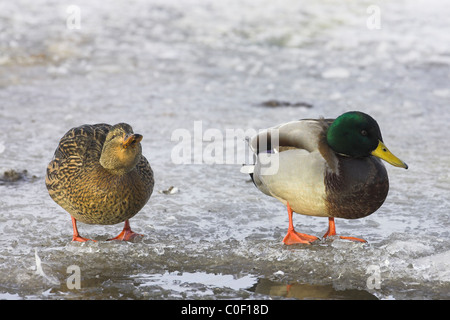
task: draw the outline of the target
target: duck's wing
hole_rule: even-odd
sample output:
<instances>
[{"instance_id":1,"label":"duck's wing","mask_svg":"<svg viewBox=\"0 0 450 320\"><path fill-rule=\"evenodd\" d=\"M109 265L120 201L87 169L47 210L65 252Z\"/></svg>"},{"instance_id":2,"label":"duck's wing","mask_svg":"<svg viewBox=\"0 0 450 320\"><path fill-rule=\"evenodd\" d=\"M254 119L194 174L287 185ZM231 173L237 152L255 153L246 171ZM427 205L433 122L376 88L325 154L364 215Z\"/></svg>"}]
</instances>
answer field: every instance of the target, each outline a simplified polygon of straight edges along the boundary
<instances>
[{"instance_id":1,"label":"duck's wing","mask_svg":"<svg viewBox=\"0 0 450 320\"><path fill-rule=\"evenodd\" d=\"M302 183L309 184L324 184L319 179L323 179L323 173L325 161L319 149L324 140L324 135L328 127L332 120L316 119L305 119L286 123L264 130L249 139L249 144L251 149L255 154L256 164L244 166L241 170L241 172L249 173L256 187L265 194L282 199L289 199L288 195L292 190L305 189Z\"/></svg>"},{"instance_id":2,"label":"duck's wing","mask_svg":"<svg viewBox=\"0 0 450 320\"><path fill-rule=\"evenodd\" d=\"M140 173L139 174L146 185L146 189L149 190L150 194L153 192L154 182L154 174L149 162L148 161L142 154L140 160L136 166L136 170Z\"/></svg>"},{"instance_id":3,"label":"duck's wing","mask_svg":"<svg viewBox=\"0 0 450 320\"><path fill-rule=\"evenodd\" d=\"M311 152L318 149L318 142L328 127L334 119L301 119L303 120L294 121L286 123L270 128L261 131L256 135L248 139L248 142L251 149L255 154L264 153L276 153L291 149L303 149Z\"/></svg>"},{"instance_id":4,"label":"duck's wing","mask_svg":"<svg viewBox=\"0 0 450 320\"><path fill-rule=\"evenodd\" d=\"M84 125L73 128L66 133L61 139L58 147L55 152L54 158L61 159L66 159L74 157L84 158L87 154L89 149L89 154L100 156L105 138L111 127L109 124L97 124L95 125Z\"/></svg>"},{"instance_id":5,"label":"duck's wing","mask_svg":"<svg viewBox=\"0 0 450 320\"><path fill-rule=\"evenodd\" d=\"M95 125L84 125L70 129L61 139L52 159L47 168L46 181L47 189L52 190L59 189L58 186L63 183L78 175L86 162L99 160L105 138L111 127L109 124L97 124Z\"/></svg>"}]
</instances>

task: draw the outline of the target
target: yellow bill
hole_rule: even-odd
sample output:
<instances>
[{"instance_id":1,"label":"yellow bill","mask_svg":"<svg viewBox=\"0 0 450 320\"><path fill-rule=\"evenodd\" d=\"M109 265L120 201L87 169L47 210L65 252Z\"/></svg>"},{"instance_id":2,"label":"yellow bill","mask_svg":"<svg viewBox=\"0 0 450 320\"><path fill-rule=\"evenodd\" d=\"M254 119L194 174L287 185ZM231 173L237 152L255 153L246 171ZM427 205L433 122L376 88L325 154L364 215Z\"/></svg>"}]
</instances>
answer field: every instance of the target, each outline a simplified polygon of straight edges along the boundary
<instances>
[{"instance_id":1,"label":"yellow bill","mask_svg":"<svg viewBox=\"0 0 450 320\"><path fill-rule=\"evenodd\" d=\"M379 143L376 149L371 153L372 155L384 160L390 164L397 167L401 167L407 169L408 169L408 165L393 154L392 154L384 144L383 142L379 141Z\"/></svg>"}]
</instances>

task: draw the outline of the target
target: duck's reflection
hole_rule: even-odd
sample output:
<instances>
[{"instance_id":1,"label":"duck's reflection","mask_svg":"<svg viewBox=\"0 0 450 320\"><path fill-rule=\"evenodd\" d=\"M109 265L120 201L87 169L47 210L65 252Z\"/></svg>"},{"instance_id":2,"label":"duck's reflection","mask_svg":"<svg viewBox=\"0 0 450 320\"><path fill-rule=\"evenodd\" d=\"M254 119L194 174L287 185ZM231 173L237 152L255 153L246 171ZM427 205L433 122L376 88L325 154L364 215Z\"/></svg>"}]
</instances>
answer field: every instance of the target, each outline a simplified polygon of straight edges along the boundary
<instances>
[{"instance_id":1,"label":"duck's reflection","mask_svg":"<svg viewBox=\"0 0 450 320\"><path fill-rule=\"evenodd\" d=\"M289 284L287 285L281 282L277 282L262 278L258 280L258 281L250 290L260 294L290 298L303 299L332 299L341 300L377 300L376 296L366 291L356 289L338 290L334 289L332 285L319 285L295 283Z\"/></svg>"}]
</instances>

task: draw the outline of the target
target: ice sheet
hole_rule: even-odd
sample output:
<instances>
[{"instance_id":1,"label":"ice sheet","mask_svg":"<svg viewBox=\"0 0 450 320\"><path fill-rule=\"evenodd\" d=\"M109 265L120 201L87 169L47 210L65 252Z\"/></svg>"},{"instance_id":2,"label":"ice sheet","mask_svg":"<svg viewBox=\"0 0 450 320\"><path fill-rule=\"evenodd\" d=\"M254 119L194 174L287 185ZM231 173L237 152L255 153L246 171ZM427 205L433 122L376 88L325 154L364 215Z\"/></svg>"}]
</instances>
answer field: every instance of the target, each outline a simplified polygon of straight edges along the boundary
<instances>
[{"instance_id":1,"label":"ice sheet","mask_svg":"<svg viewBox=\"0 0 450 320\"><path fill-rule=\"evenodd\" d=\"M295 297L283 289L289 284L300 287L298 298L326 298L373 297L381 299L450 299L449 236L450 146L446 131L450 119L449 106L450 44L449 4L443 1L413 1L379 2L381 30L367 28L369 1L348 2L316 1L306 4L287 1L133 1L96 4L91 1L77 1L80 17L78 30L67 5L56 0L18 1L0 3L0 166L0 298L5 299L121 299L181 299L188 298L261 299ZM196 156L211 156L211 140L206 137L207 130L226 146L228 130L257 130L295 119L325 116L334 117L353 108L369 113L378 121L387 147L411 166L407 171L389 166L390 192L384 205L374 214L361 220L336 220L339 234L365 237L367 245L335 239L306 246L286 247L280 243L287 229L288 217L282 203L259 192L241 171L242 159L226 163L224 156L214 164L176 164L171 157L178 140L170 139L179 128L190 134ZM49 198L44 182L45 170L62 135L73 126L100 122L113 123L128 122L143 136L143 152L152 165L157 182L150 202L131 221L132 229L146 236L135 243L113 243L104 241L119 232L123 226L78 225L81 235L100 240L83 244L71 243L71 218ZM326 219L295 215L294 222L298 231L322 236L328 227ZM68 289L68 267L75 265L80 269L81 289ZM228 279L252 279L252 288L222 284ZM260 104L268 100L288 101L292 106L265 107ZM12 180L3 176L12 170L18 174ZM175 193L159 193L173 186L178 189ZM202 130L196 137L195 124L201 122ZM238 145L235 154L246 152L245 146ZM42 272L36 273L36 255ZM313 107L293 106L300 101Z\"/></svg>"}]
</instances>

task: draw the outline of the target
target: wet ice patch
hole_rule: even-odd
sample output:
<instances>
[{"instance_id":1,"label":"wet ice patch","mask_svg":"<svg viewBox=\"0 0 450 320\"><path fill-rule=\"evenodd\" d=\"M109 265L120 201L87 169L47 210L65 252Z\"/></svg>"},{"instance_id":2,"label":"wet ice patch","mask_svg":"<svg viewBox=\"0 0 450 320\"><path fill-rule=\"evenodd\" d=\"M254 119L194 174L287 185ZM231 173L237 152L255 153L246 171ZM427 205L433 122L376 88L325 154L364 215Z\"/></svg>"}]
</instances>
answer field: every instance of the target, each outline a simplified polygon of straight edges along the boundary
<instances>
[{"instance_id":1,"label":"wet ice patch","mask_svg":"<svg viewBox=\"0 0 450 320\"><path fill-rule=\"evenodd\" d=\"M252 289L257 293L266 295L272 297L281 297L310 300L322 299L339 300L348 300L352 299L361 300L372 300L377 299L376 296L364 290L346 289L348 290L337 290L331 285L315 285L296 282L288 283L278 282L263 278L259 280L257 284Z\"/></svg>"},{"instance_id":2,"label":"wet ice patch","mask_svg":"<svg viewBox=\"0 0 450 320\"><path fill-rule=\"evenodd\" d=\"M435 250L431 244L416 242L400 240L396 240L386 245L386 250L388 254L394 257L414 257L432 254Z\"/></svg>"},{"instance_id":3,"label":"wet ice patch","mask_svg":"<svg viewBox=\"0 0 450 320\"><path fill-rule=\"evenodd\" d=\"M42 266L42 262L38 254L38 251L35 247L35 257L36 267L35 265L36 274L42 277L48 282L51 284L55 285L59 285L59 281L54 277L47 275L43 270Z\"/></svg>"},{"instance_id":4,"label":"wet ice patch","mask_svg":"<svg viewBox=\"0 0 450 320\"><path fill-rule=\"evenodd\" d=\"M427 280L438 279L441 283L446 282L450 285L450 251L446 251L444 252L435 254L417 259L413 262L413 266L418 270L422 271ZM448 295L450 298L450 293Z\"/></svg>"},{"instance_id":5,"label":"wet ice patch","mask_svg":"<svg viewBox=\"0 0 450 320\"><path fill-rule=\"evenodd\" d=\"M196 296L214 296L214 288L226 288L238 291L249 288L256 283L257 277L252 275L248 275L240 277L232 276L234 275L217 274L202 272L166 272L163 274L138 274L132 277L134 280L138 282L142 290L145 291L145 287L160 287L164 290L170 291L172 296L179 296L185 298Z\"/></svg>"}]
</instances>

